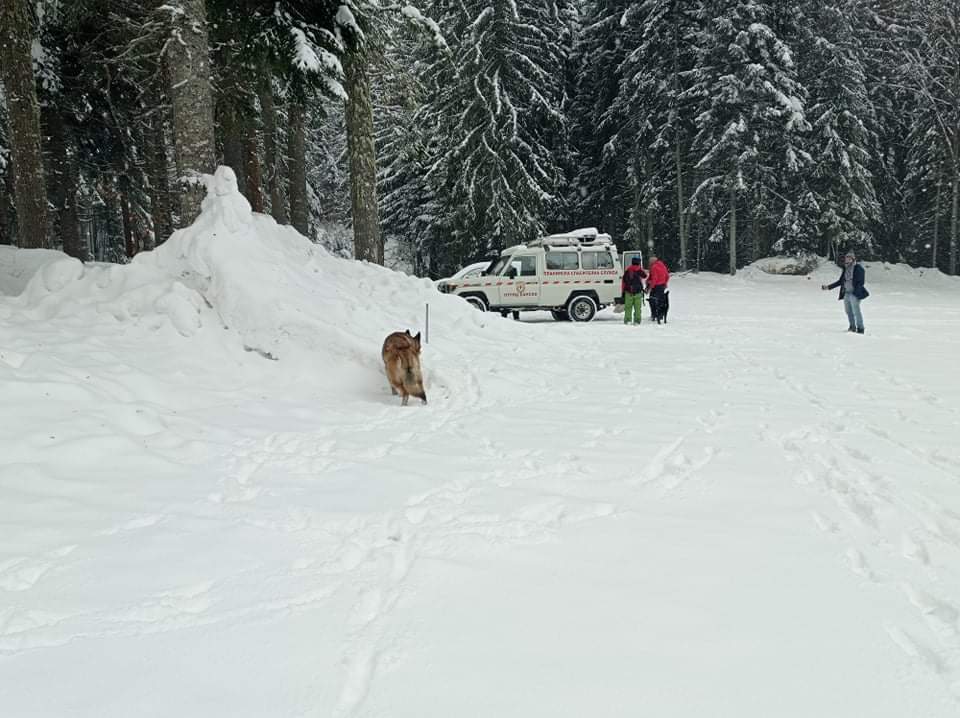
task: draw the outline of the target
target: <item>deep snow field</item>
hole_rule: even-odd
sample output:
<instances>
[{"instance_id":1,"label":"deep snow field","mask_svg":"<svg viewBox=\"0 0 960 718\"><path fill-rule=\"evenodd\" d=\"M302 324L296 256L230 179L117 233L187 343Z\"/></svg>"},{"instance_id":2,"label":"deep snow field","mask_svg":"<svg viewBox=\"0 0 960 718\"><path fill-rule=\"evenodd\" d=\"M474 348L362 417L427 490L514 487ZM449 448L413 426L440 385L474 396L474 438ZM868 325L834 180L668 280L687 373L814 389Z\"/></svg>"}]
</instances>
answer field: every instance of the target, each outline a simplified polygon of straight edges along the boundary
<instances>
[{"instance_id":1,"label":"deep snow field","mask_svg":"<svg viewBox=\"0 0 960 718\"><path fill-rule=\"evenodd\" d=\"M956 718L960 704L960 281L926 270L867 264L866 336L849 335L837 293L820 291L839 271L824 265L812 278L772 276L750 267L733 278L702 273L672 279L670 324L625 327L609 309L590 324L555 323L542 313L511 322L437 293L429 282L335 257L248 208L224 178L199 221L127 266L82 265L55 252L0 249L0 711L3 718L289 717L467 718L650 717ZM429 404L400 407L384 379L379 351L386 333L423 330L425 303L430 302L430 334L423 355Z\"/></svg>"}]
</instances>

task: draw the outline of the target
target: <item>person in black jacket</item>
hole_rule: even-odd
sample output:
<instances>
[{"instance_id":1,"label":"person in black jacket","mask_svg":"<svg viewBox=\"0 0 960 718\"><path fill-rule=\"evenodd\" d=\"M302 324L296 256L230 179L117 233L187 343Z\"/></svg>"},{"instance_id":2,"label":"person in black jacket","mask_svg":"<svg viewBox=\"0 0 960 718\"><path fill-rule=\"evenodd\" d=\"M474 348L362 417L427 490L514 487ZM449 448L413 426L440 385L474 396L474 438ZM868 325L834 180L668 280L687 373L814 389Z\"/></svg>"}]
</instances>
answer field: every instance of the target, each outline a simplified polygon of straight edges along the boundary
<instances>
[{"instance_id":1,"label":"person in black jacket","mask_svg":"<svg viewBox=\"0 0 960 718\"><path fill-rule=\"evenodd\" d=\"M851 251L844 256L844 266L839 279L835 283L820 286L822 290L828 290L840 287L839 299L843 301L849 324L848 332L864 333L864 323L859 303L869 295L864 285L865 281L865 270L856 260L855 254Z\"/></svg>"}]
</instances>

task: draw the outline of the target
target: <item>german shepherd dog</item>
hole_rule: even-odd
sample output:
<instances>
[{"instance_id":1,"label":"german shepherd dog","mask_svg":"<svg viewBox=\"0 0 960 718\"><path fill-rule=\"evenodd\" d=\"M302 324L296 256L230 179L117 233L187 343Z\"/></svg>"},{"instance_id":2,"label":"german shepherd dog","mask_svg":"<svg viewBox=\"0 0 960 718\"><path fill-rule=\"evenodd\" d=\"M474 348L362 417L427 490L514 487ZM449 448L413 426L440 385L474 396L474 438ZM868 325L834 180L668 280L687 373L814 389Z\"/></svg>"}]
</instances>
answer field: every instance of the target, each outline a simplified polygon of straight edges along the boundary
<instances>
[{"instance_id":1,"label":"german shepherd dog","mask_svg":"<svg viewBox=\"0 0 960 718\"><path fill-rule=\"evenodd\" d=\"M401 395L401 405L407 406L409 396L415 396L427 404L427 399L424 388L420 364L420 352L421 348L420 333L413 337L408 330L404 332L394 332L387 336L383 344L382 353L386 374L391 387L392 395Z\"/></svg>"}]
</instances>

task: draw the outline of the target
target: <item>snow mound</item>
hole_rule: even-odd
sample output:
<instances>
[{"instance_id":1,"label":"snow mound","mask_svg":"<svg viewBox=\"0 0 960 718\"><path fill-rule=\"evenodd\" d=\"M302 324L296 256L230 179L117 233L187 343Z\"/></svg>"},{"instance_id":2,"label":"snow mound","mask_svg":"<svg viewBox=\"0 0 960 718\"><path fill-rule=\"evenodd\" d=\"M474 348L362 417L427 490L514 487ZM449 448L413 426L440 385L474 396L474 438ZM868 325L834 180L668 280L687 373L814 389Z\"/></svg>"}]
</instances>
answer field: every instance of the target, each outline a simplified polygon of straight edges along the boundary
<instances>
[{"instance_id":1,"label":"snow mound","mask_svg":"<svg viewBox=\"0 0 960 718\"><path fill-rule=\"evenodd\" d=\"M807 275L817 269L822 260L818 257L812 256L804 256L800 257L771 257L762 259L755 262L751 266L767 274L784 275Z\"/></svg>"},{"instance_id":2,"label":"snow mound","mask_svg":"<svg viewBox=\"0 0 960 718\"><path fill-rule=\"evenodd\" d=\"M31 278L42 268L49 264L63 259L64 255L57 251L41 249L19 249L9 246L0 245L0 295L16 296L22 293Z\"/></svg>"},{"instance_id":3,"label":"snow mound","mask_svg":"<svg viewBox=\"0 0 960 718\"><path fill-rule=\"evenodd\" d=\"M153 331L171 327L186 341L199 334L214 338L223 353L234 355L241 351L279 362L288 381L325 374L330 385L368 384L382 380L380 349L384 336L395 330L423 331L428 303L432 334L453 337L498 324L497 333L510 332L509 323L489 319L458 298L439 294L429 280L415 278L374 265L335 257L288 226L280 226L270 217L252 212L248 202L238 191L234 171L221 166L213 176L206 176L207 192L199 218L189 227L179 230L157 249L137 255L129 265L83 264L56 251L25 255L19 249L2 255L6 291L13 294L30 274L16 301L26 317L44 320L67 317L90 321L120 322ZM453 364L470 362L456 346L447 346ZM424 354L435 352L432 344Z\"/></svg>"},{"instance_id":4,"label":"snow mound","mask_svg":"<svg viewBox=\"0 0 960 718\"><path fill-rule=\"evenodd\" d=\"M784 281L791 277L799 277L823 283L829 283L835 281L839 275L840 267L838 263L824 257L797 258L789 257L768 257L756 261L738 271L737 277L743 280L754 281ZM956 287L959 278L947 275L937 269L911 267L905 264L861 261L867 272L867 285L891 283L912 288L949 286Z\"/></svg>"}]
</instances>

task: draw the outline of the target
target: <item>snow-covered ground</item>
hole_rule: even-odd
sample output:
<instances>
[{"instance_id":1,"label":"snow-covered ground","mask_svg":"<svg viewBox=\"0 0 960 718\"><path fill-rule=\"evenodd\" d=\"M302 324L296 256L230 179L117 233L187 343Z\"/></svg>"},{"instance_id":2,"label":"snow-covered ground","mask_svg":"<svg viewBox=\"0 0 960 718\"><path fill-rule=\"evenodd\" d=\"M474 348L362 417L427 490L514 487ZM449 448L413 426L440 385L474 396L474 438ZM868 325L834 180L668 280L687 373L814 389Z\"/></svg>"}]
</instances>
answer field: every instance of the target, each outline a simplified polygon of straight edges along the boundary
<instances>
[{"instance_id":1,"label":"snow-covered ground","mask_svg":"<svg viewBox=\"0 0 960 718\"><path fill-rule=\"evenodd\" d=\"M0 478L0 711L4 717L292 716L405 718L642 716L949 718L960 714L960 437L960 282L933 272L881 265L867 266L866 336L848 335L840 302L818 287L839 272L826 266L809 279L746 270L735 278L710 275L675 277L669 326L624 327L609 310L587 325L556 323L539 314L516 322L478 313L419 280L331 256L266 217L250 215L227 181L198 224L125 267L80 265L59 255L0 249ZM430 302L430 337L422 352L430 404L400 408L382 373L379 344L390 330L423 330L424 303Z\"/></svg>"}]
</instances>

